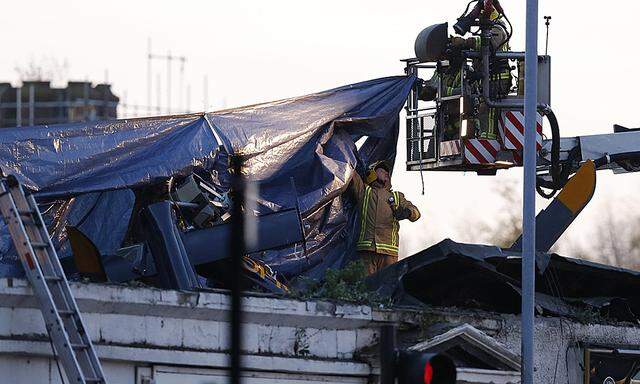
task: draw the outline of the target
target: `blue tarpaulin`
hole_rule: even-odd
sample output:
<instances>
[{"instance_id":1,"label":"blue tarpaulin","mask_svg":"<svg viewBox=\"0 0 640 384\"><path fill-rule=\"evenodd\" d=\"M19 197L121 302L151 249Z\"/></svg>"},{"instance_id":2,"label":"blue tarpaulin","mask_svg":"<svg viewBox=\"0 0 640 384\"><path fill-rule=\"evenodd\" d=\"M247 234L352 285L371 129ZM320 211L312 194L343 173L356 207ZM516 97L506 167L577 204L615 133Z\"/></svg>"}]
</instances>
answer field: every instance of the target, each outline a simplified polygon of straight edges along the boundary
<instances>
[{"instance_id":1,"label":"blue tarpaulin","mask_svg":"<svg viewBox=\"0 0 640 384\"><path fill-rule=\"evenodd\" d=\"M287 278L302 275L319 277L327 267L338 267L352 255L355 219L354 203L340 198L357 167L360 171L370 162L381 159L394 161L399 127L399 113L416 78L403 75L367 81L309 95L211 113L3 129L0 135L0 167L5 174L13 174L42 201L60 199L104 191L139 188L165 181L171 176L188 174L194 171L212 172L220 187L225 188L229 183L227 168L229 154L241 155L244 160L244 174L259 187L258 211L267 212L295 206L297 200L303 213L308 252L305 256L297 249L269 251L258 256ZM109 215L108 204L98 204L90 216L95 221L102 215ZM355 142L364 136L368 137L360 148L356 150ZM0 244L0 252L9 252L7 244ZM87 227L105 229L86 222ZM123 205L118 212L130 212ZM7 242L6 236L0 236L0 241Z\"/></svg>"}]
</instances>

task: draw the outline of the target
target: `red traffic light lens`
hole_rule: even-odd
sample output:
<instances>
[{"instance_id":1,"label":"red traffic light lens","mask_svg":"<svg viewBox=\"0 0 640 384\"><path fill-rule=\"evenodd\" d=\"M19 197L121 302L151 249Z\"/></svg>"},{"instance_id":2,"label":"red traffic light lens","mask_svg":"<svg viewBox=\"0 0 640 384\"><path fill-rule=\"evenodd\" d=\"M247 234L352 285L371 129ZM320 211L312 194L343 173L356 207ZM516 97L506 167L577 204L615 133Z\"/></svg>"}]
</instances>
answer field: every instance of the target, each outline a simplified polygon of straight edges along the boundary
<instances>
[{"instance_id":1,"label":"red traffic light lens","mask_svg":"<svg viewBox=\"0 0 640 384\"><path fill-rule=\"evenodd\" d=\"M433 376L433 369L429 361L425 364L424 371L424 384L431 384Z\"/></svg>"},{"instance_id":2,"label":"red traffic light lens","mask_svg":"<svg viewBox=\"0 0 640 384\"><path fill-rule=\"evenodd\" d=\"M400 350L398 356L398 362L395 370L399 384L416 384L420 383L429 384L452 384L456 383L456 368L452 359L444 355L414 351Z\"/></svg>"}]
</instances>

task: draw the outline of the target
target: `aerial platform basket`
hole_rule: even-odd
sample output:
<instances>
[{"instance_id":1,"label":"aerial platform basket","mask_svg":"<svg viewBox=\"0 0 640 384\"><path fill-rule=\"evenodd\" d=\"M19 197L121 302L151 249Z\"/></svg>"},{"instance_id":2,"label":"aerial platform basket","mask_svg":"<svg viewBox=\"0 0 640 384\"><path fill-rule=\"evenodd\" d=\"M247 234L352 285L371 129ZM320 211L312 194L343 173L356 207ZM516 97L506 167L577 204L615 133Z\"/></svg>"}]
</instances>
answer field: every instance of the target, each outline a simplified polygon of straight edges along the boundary
<instances>
[{"instance_id":1,"label":"aerial platform basket","mask_svg":"<svg viewBox=\"0 0 640 384\"><path fill-rule=\"evenodd\" d=\"M406 64L405 73L418 79L408 96L406 107L407 170L452 171L475 171L479 173L493 174L496 170L521 165L524 139L524 53L507 51L490 53L486 46L487 37L483 35L482 49L462 51L459 80L459 94L444 91L446 87L442 80L443 73L451 73L450 63L441 56L448 44L447 23L425 28L417 37L415 45L416 58L401 60ZM537 151L543 148L542 113L550 112L550 56L538 56L538 105L547 107L538 110L537 121ZM503 90L500 96L492 94L494 78L489 65L495 62L507 63L511 70L510 77L518 79L514 87ZM423 81L430 78L430 89L438 88L432 101L422 101L419 96ZM432 77L432 73L439 73L440 76Z\"/></svg>"},{"instance_id":2,"label":"aerial platform basket","mask_svg":"<svg viewBox=\"0 0 640 384\"><path fill-rule=\"evenodd\" d=\"M416 171L420 170L439 171L471 171L490 174L499 169L505 169L522 164L522 152L524 140L524 115L521 109L513 108L503 108L495 109L496 129L494 135L483 135L470 128L464 113L460 113L458 122L459 132L453 137L446 137L443 122L445 118L443 108L447 103L454 103L461 112L465 110L465 97L461 95L443 96L441 80L435 100L427 102L418 99L420 83L416 82L408 97L406 108L407 170ZM406 72L419 77L419 71L427 69L433 70L447 63L423 63L415 59L405 60L407 65ZM537 150L541 151L543 140L543 115L537 113ZM517 95L510 95L507 100L515 101L523 99ZM462 66L462 79L467 75L468 67ZM463 89L461 93L465 94L463 81Z\"/></svg>"}]
</instances>

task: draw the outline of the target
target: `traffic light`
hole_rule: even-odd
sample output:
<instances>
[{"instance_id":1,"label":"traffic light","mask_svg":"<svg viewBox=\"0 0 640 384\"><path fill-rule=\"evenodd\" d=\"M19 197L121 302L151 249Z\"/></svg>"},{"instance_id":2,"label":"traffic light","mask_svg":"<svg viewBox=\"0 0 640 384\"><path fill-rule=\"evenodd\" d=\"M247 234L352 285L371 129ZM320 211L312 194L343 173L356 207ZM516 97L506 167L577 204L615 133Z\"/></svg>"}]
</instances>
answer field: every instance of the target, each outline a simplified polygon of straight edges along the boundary
<instances>
[{"instance_id":1,"label":"traffic light","mask_svg":"<svg viewBox=\"0 0 640 384\"><path fill-rule=\"evenodd\" d=\"M394 325L386 325L381 328L380 343L380 363L381 367L380 378L380 384L415 384L456 384L456 368L454 363L449 357L438 354L396 349L396 330Z\"/></svg>"},{"instance_id":2,"label":"traffic light","mask_svg":"<svg viewBox=\"0 0 640 384\"><path fill-rule=\"evenodd\" d=\"M443 355L413 351L399 351L397 354L397 366L396 371L398 384L455 384L456 380L456 368L451 359Z\"/></svg>"}]
</instances>

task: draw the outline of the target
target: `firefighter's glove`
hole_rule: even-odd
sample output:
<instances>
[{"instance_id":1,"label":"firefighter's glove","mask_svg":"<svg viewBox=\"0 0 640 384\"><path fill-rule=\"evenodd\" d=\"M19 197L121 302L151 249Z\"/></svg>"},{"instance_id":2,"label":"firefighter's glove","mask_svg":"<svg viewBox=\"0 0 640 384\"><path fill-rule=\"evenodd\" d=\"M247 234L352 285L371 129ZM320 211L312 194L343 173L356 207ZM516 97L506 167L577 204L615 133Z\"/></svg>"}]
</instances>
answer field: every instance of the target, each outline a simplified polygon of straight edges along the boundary
<instances>
[{"instance_id":1,"label":"firefighter's glove","mask_svg":"<svg viewBox=\"0 0 640 384\"><path fill-rule=\"evenodd\" d=\"M465 43L465 39L461 37L455 36L451 37L450 38L450 45L453 47L464 47Z\"/></svg>"},{"instance_id":2,"label":"firefighter's glove","mask_svg":"<svg viewBox=\"0 0 640 384\"><path fill-rule=\"evenodd\" d=\"M398 208L394 209L393 212L395 219L399 221L403 220L408 219L411 217L411 211L410 209L405 207L403 208Z\"/></svg>"},{"instance_id":3,"label":"firefighter's glove","mask_svg":"<svg viewBox=\"0 0 640 384\"><path fill-rule=\"evenodd\" d=\"M435 100L437 93L437 88L432 85L431 82L420 79L417 87L418 89L418 97L420 100L427 101Z\"/></svg>"},{"instance_id":4,"label":"firefighter's glove","mask_svg":"<svg viewBox=\"0 0 640 384\"><path fill-rule=\"evenodd\" d=\"M452 48L463 49L472 49L476 43L472 41L474 40L467 39L460 37L456 36L452 36L451 38L450 36L450 45Z\"/></svg>"},{"instance_id":5,"label":"firefighter's glove","mask_svg":"<svg viewBox=\"0 0 640 384\"><path fill-rule=\"evenodd\" d=\"M388 202L390 205L395 219L399 221L402 220L407 219L411 217L411 211L407 208L396 207L396 202L393 196L389 197Z\"/></svg>"}]
</instances>

